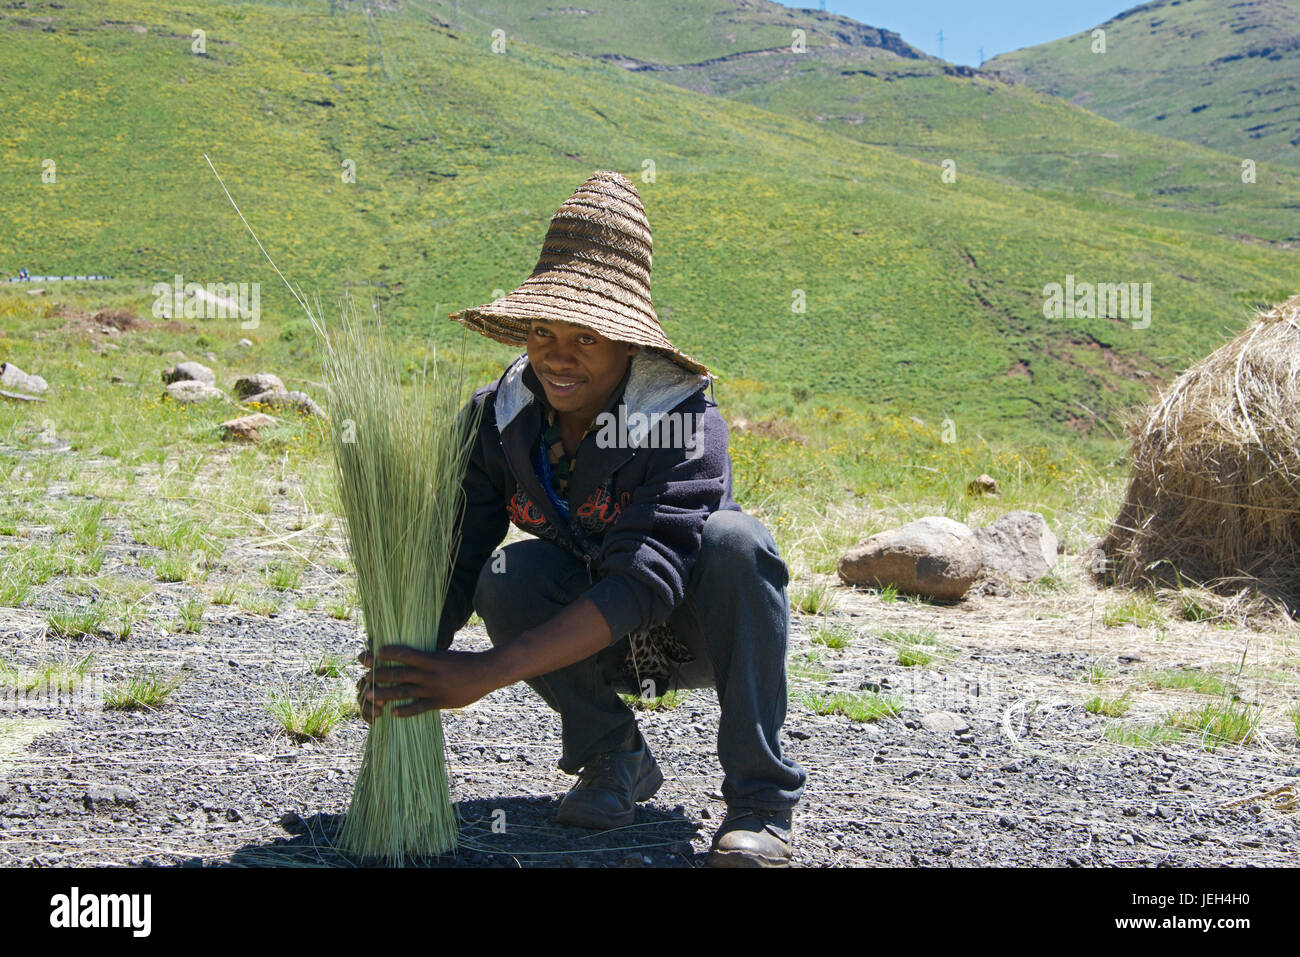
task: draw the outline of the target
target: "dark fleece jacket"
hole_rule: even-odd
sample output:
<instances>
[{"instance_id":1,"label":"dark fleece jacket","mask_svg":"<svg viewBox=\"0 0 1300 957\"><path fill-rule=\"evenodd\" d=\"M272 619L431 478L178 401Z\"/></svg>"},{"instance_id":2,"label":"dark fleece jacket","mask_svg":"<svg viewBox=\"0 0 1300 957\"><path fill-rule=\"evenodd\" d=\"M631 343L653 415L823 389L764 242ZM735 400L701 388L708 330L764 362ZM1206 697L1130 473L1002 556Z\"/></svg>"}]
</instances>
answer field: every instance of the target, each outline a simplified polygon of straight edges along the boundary
<instances>
[{"instance_id":1,"label":"dark fleece jacket","mask_svg":"<svg viewBox=\"0 0 1300 957\"><path fill-rule=\"evenodd\" d=\"M701 545L707 515L719 509L741 510L733 499L727 426L715 404L703 394L710 379L684 370L663 355L645 347L631 357L627 373L607 404L609 429L589 432L581 442L569 488L570 519L566 522L543 489L532 464L544 418L545 392L525 354L520 355L497 381L476 391L470 403L484 407L463 485L462 533L439 626L437 648L445 649L468 620L478 576L506 535L509 523L562 547L587 565L591 587L585 592L606 619L615 641L631 631L664 622L684 597L685 585ZM684 440L666 428L667 423L688 425Z\"/></svg>"}]
</instances>

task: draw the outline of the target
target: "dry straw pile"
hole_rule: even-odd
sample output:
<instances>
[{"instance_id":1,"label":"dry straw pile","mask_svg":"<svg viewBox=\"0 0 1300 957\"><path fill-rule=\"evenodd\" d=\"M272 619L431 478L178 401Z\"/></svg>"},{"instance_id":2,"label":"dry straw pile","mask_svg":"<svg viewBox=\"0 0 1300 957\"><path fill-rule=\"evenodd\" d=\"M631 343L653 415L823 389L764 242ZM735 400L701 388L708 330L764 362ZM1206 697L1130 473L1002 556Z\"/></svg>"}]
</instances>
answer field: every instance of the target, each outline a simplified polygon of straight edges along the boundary
<instances>
[{"instance_id":1,"label":"dry straw pile","mask_svg":"<svg viewBox=\"0 0 1300 957\"><path fill-rule=\"evenodd\" d=\"M1262 596L1282 601L1292 613L1300 604L1300 296L1295 296L1257 318L1245 331L1185 372L1165 391L1134 438L1132 475L1125 503L1101 547L1107 558L1107 579L1118 584L1193 582L1220 589L1256 588Z\"/></svg>"}]
</instances>

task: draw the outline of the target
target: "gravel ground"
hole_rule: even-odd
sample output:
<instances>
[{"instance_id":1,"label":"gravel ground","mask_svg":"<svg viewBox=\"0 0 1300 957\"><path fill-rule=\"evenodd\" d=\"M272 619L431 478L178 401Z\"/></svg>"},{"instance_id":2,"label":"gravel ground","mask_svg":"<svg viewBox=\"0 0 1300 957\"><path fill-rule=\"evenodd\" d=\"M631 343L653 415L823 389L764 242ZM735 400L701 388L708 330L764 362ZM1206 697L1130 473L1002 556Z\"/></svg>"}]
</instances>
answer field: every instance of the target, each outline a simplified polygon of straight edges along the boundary
<instances>
[{"instance_id":1,"label":"gravel ground","mask_svg":"<svg viewBox=\"0 0 1300 957\"><path fill-rule=\"evenodd\" d=\"M1208 622L1169 621L1159 629L1105 628L1097 611L1109 599L1075 569L1060 594L977 593L953 606L882 600L873 594L836 588L837 606L825 616L794 615L792 698L782 745L810 774L804 801L796 813L797 866L1286 866L1298 857L1300 747L1284 716L1299 681L1290 628L1227 629ZM111 681L152 668L185 681L159 711L106 711L90 693L57 702L7 699L0 710L0 866L353 865L330 845L348 801L367 728L350 718L320 742L294 743L265 707L271 689L351 688L361 669L333 679L312 677L306 660L326 650L353 658L361 646L356 624L287 602L270 618L209 604L199 634L176 633L178 608L196 586L156 584L151 613L125 640L106 633L69 640L51 636L39 609L52 606L54 581L22 609L0 608L0 657L14 665L96 652L94 676ZM725 812L714 744L719 712L713 691L694 691L676 709L639 713L640 724L665 774L665 785L630 827L600 834L555 825L554 810L573 779L557 770L559 721L530 689L518 684L444 717L453 789L463 821L461 852L432 862L442 866L705 866L710 839ZM1244 651L1263 677L1238 682L1244 698L1264 706L1259 739L1208 751L1187 739L1139 749L1108 743L1101 734L1106 721L1081 706L1097 689L1080 679L1090 664L1107 668L1106 689L1134 688L1130 721L1155 720L1167 710L1210 700L1191 691L1149 689L1139 678L1146 668L1232 666ZM797 695L814 688L851 691L878 689L901 697L902 713L872 723L816 714ZM929 668L903 667L884 633L930 630L947 650ZM150 580L153 572L133 562L126 526L115 526L102 573ZM313 564L290 596L338 585L338 574ZM829 624L852 630L852 641L838 650L812 645L812 634ZM488 648L482 628L462 631L458 648Z\"/></svg>"}]
</instances>

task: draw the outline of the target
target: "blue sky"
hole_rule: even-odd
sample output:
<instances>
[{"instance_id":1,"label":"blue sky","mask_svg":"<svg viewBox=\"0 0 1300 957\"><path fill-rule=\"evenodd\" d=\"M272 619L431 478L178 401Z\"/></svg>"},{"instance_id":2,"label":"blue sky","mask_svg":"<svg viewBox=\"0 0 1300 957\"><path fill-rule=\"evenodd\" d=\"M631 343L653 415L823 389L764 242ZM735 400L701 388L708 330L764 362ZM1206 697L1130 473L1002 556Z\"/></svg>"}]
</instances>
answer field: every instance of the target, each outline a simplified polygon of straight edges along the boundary
<instances>
[{"instance_id":1,"label":"blue sky","mask_svg":"<svg viewBox=\"0 0 1300 957\"><path fill-rule=\"evenodd\" d=\"M954 63L978 66L981 46L987 60L998 54L1089 30L1126 9L1138 5L1138 0L1072 0L1066 4L1048 0L1002 0L993 3L974 0L911 0L904 2L873 2L869 0L826 0L826 10L866 24L899 33L908 44ZM783 3L792 8L819 9L819 0ZM937 35L941 29L944 35L942 55Z\"/></svg>"}]
</instances>

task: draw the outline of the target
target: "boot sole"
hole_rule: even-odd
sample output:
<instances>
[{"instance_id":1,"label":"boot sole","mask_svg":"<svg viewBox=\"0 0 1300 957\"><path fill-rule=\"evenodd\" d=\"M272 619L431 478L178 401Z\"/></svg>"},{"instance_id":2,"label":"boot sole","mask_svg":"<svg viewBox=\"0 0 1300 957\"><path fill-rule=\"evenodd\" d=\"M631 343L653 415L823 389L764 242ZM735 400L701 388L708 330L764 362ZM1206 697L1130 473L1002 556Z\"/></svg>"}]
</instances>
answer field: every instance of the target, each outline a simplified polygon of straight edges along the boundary
<instances>
[{"instance_id":1,"label":"boot sole","mask_svg":"<svg viewBox=\"0 0 1300 957\"><path fill-rule=\"evenodd\" d=\"M708 861L710 867L727 868L786 868L790 866L790 858L774 858L737 851L725 851L711 850Z\"/></svg>"},{"instance_id":2,"label":"boot sole","mask_svg":"<svg viewBox=\"0 0 1300 957\"><path fill-rule=\"evenodd\" d=\"M558 824L597 830L606 830L635 823L636 809L634 807L624 814L612 816L560 810L555 817ZM646 801L655 795L665 781L657 763L648 775L643 778L633 795L634 803Z\"/></svg>"}]
</instances>

